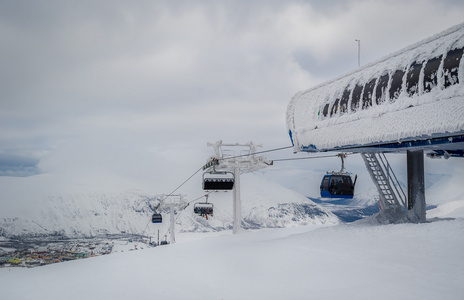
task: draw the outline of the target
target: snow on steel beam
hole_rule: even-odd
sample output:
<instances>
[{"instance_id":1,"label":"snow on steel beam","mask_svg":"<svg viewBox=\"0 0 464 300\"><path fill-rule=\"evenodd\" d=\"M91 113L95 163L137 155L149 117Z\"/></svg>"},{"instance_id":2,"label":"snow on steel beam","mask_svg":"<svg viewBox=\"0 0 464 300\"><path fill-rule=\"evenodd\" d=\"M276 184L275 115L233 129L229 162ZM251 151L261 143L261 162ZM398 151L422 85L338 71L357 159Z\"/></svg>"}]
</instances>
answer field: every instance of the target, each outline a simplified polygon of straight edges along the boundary
<instances>
[{"instance_id":1,"label":"snow on steel beam","mask_svg":"<svg viewBox=\"0 0 464 300\"><path fill-rule=\"evenodd\" d=\"M287 125L295 151L328 151L346 149L380 151L402 151L415 148L426 149L452 149L456 150L464 149L464 58L464 22L432 37L415 44L356 70L351 73L296 94L290 101L287 111Z\"/></svg>"}]
</instances>

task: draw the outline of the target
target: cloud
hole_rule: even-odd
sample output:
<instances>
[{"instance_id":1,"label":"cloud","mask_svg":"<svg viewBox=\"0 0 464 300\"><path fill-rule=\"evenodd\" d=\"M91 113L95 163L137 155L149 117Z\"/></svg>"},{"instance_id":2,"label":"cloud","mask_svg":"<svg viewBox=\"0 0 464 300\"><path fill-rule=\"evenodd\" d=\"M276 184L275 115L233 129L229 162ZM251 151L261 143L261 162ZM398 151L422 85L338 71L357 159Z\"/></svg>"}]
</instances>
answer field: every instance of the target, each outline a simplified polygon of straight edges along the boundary
<instances>
[{"instance_id":1,"label":"cloud","mask_svg":"<svg viewBox=\"0 0 464 300\"><path fill-rule=\"evenodd\" d=\"M35 173L38 167L48 172L89 172L93 169L105 170L140 178L144 174L155 176L151 170L160 164L168 172L178 172L203 163L211 150L205 146L208 141L243 142L254 141L270 148L290 145L285 123L285 114L288 101L298 91L343 74L357 66L356 38L362 39L362 62L368 62L429 36L461 21L463 4L457 1L413 1L219 1L124 1L100 2L89 1L53 2L8 2L0 4L2 47L0 82L1 97L0 108L0 154L6 156L15 153L34 162L31 170L17 169L17 175ZM5 167L10 163L22 164L12 157L9 162L2 160Z\"/></svg>"}]
</instances>

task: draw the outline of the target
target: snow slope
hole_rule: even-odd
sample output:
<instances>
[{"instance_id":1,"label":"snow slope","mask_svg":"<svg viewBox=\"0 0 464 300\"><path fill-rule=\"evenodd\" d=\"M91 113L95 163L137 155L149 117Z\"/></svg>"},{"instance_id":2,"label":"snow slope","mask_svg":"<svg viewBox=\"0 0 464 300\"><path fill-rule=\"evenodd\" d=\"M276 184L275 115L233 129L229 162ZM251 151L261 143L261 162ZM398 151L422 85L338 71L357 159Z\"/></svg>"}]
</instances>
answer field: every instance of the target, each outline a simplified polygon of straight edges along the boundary
<instances>
[{"instance_id":1,"label":"snow slope","mask_svg":"<svg viewBox=\"0 0 464 300\"><path fill-rule=\"evenodd\" d=\"M117 190L109 191L85 189L80 190L71 188L47 195L45 191L34 193L38 186L43 187L48 183L37 184L41 175L30 177L1 180L2 190L1 194L0 236L39 236L56 235L68 237L87 237L108 234L132 233L154 236L159 229L163 233L167 232L169 225L169 208L160 209L164 219L163 224L151 224L152 211L150 207L158 203L155 199L155 195L146 192ZM244 174L241 183L243 228L252 228L281 227L312 224L336 224L339 220L333 215L303 196L265 179L258 175ZM176 231L218 231L232 228L232 193L221 192L210 194L209 202L215 204L214 216L207 220L193 213L193 206L195 202L205 201L204 198L192 201L205 193L201 188L201 180L199 175L197 189L186 195L186 200L194 202L192 204L176 216ZM10 184L12 180L21 181L22 186L28 187L27 195L13 188L19 184Z\"/></svg>"},{"instance_id":2,"label":"snow slope","mask_svg":"<svg viewBox=\"0 0 464 300\"><path fill-rule=\"evenodd\" d=\"M464 193L462 185L463 171L458 159L427 161L439 173L432 176L433 182L428 185L427 194L428 202L438 207L427 211L428 222L420 224L375 225L364 222L345 224L323 224L243 231L233 236L230 230L220 232L198 233L186 232L177 234L177 244L129 252L125 251L103 256L28 269L0 269L0 299L7 299L158 299L434 299L462 299L464 271ZM256 189L254 193L245 188L244 195L250 193L258 200L262 201L268 193L262 189ZM241 181L256 184L262 182L260 177ZM448 172L441 173L440 167L444 162ZM276 193L280 189L275 187L268 192ZM274 204L279 202L273 197Z\"/></svg>"},{"instance_id":3,"label":"snow slope","mask_svg":"<svg viewBox=\"0 0 464 300\"><path fill-rule=\"evenodd\" d=\"M205 227L204 219L197 220L196 232L178 232L176 244L140 250L119 252L109 255L27 269L17 268L0 268L0 299L224 299L462 299L464 270L464 199L462 159L452 158L448 160L426 160L427 203L436 207L427 211L427 222L420 224L375 225L368 222L337 224L329 217L324 223L320 216L295 222L285 215L280 219L289 227L245 230L236 235L231 235L231 230L217 231L212 227ZM137 201L145 204L143 195L136 191L124 193L114 190L115 197L90 189L84 189L89 197L80 196L68 188L69 193L44 199L50 203L42 209L57 210L56 220L51 212L48 222L73 229L73 217L60 218L58 213L74 212L77 220L82 217L95 229L102 225L101 216L92 216L92 212L104 214L103 203L111 204L107 214L113 209L119 210L126 205L131 208L122 211L122 217L113 214L111 218L123 220L126 227L133 231L146 223L146 212L136 210ZM313 204L304 197L262 178L279 176L260 173L242 176L243 218L251 218L254 210L258 217L281 204L288 208L291 203ZM7 210L1 210L2 217L19 212L31 217L40 210L42 203L28 199L9 205ZM41 185L37 177L23 178L29 189L22 192L4 183L10 180L2 180L3 195L8 194L17 201L22 200L15 196L28 194L32 197ZM219 211L213 220L231 213L232 197L229 193L218 193L210 197ZM312 171L304 172L294 171L301 181L290 180L293 171L287 170L281 180L285 185L296 184L296 188L309 184L305 178L321 179ZM179 219L187 230L195 216L182 213ZM392 156L392 163L402 165L402 157ZM362 184L359 192L369 193L370 187ZM354 168L358 167L354 156L349 163ZM21 204L29 204L29 209L21 209ZM62 209L51 205L66 204ZM80 217L74 209L82 208ZM252 221L243 223L252 228Z\"/></svg>"},{"instance_id":4,"label":"snow slope","mask_svg":"<svg viewBox=\"0 0 464 300\"><path fill-rule=\"evenodd\" d=\"M182 299L461 299L464 292L462 281L464 277L464 220L462 216L454 220L443 220L422 224L409 224L378 226L361 225L309 226L244 232L237 235L225 234L221 236L143 250L121 253L29 269L0 270L0 294L3 299Z\"/></svg>"}]
</instances>

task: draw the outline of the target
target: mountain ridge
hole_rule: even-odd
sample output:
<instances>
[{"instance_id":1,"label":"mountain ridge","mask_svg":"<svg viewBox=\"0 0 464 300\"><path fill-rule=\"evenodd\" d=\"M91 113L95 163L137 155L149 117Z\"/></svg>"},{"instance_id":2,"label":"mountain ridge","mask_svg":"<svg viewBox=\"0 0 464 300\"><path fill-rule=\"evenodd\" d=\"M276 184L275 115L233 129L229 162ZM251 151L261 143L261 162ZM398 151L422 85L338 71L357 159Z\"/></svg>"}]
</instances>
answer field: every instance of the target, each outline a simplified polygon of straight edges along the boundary
<instances>
[{"instance_id":1,"label":"mountain ridge","mask_svg":"<svg viewBox=\"0 0 464 300\"><path fill-rule=\"evenodd\" d=\"M169 229L169 208L165 207L160 209L163 219L163 224L151 224L152 207L157 203L156 196L146 192L131 190L133 191L99 192L74 192L43 196L39 196L33 201L34 205L26 207L18 214L16 209L12 209L11 214L4 212L0 222L0 235L10 238L15 237L45 237L50 236L68 238L94 237L100 235L108 235L126 233L150 236L156 235L158 231L167 233ZM241 188L242 210L242 228L247 229L274 228L313 224L338 224L338 219L335 215L303 196L266 179L258 174L244 174ZM207 220L193 213L193 203L184 210L176 212L175 232L206 232L227 230L233 228L232 207L232 193L219 192L210 194L209 201L215 206L214 215Z\"/></svg>"}]
</instances>

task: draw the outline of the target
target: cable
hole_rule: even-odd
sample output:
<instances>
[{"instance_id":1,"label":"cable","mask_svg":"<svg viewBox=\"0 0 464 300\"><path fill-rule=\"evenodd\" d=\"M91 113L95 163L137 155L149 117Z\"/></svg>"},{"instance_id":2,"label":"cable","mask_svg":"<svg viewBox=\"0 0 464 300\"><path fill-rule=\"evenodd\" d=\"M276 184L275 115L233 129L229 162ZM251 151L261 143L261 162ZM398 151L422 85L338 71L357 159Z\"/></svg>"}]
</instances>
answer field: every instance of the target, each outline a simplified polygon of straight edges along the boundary
<instances>
[{"instance_id":1,"label":"cable","mask_svg":"<svg viewBox=\"0 0 464 300\"><path fill-rule=\"evenodd\" d=\"M242 157L248 156L265 153L283 150L286 149L292 148L294 146L288 146L284 147L276 148L273 149L261 151L253 153L246 154L235 156L225 158L217 159L220 160L224 160ZM157 209L162 202L166 199L171 196L180 188L199 172L203 170L203 166L200 168L189 177L181 184L170 193L162 199L161 199L159 204L154 208ZM281 159L276 159L272 161L300 160L301 159L310 159L319 158L332 157L337 155L331 155L329 156L325 156L311 157L303 158Z\"/></svg>"},{"instance_id":2,"label":"cable","mask_svg":"<svg viewBox=\"0 0 464 300\"><path fill-rule=\"evenodd\" d=\"M199 197L189 202L187 202L187 205L183 208L181 209L179 214L175 221L177 221L177 219L180 215L182 211L186 209L190 204L191 203L196 201L206 196L207 196L212 193L212 191L207 194ZM143 236L150 223L150 221L148 221L146 226L142 233L142 237ZM170 228L169 230L168 228L168 232L167 230L166 234L169 233ZM170 196L167 196L163 201L168 197ZM170 194L172 195L175 191Z\"/></svg>"},{"instance_id":3,"label":"cable","mask_svg":"<svg viewBox=\"0 0 464 300\"><path fill-rule=\"evenodd\" d=\"M148 227L150 223L150 221L148 221L146 226L141 235L143 237L145 232Z\"/></svg>"},{"instance_id":4,"label":"cable","mask_svg":"<svg viewBox=\"0 0 464 300\"><path fill-rule=\"evenodd\" d=\"M219 160L224 160L237 158L259 154L276 151L292 148L294 146L289 146L285 147L278 148L262 151L261 151L253 153L246 154L235 156L218 159Z\"/></svg>"},{"instance_id":5,"label":"cable","mask_svg":"<svg viewBox=\"0 0 464 300\"><path fill-rule=\"evenodd\" d=\"M156 207L155 210L158 209L162 202L172 195L181 187L186 183L200 171L204 168L202 167L199 169L194 173L187 179L163 199L162 198ZM183 210L182 208L181 213L191 202L196 201L196 200L201 198L201 197L188 203L187 205ZM143 235L147 228L150 222L151 221L149 221L142 234ZM176 219L175 221L177 221L177 219L180 215L180 212L179 215ZM168 231L169 233L169 230Z\"/></svg>"},{"instance_id":6,"label":"cable","mask_svg":"<svg viewBox=\"0 0 464 300\"><path fill-rule=\"evenodd\" d=\"M162 202L166 200L167 198L171 196L180 188L185 184L199 172L202 170L204 166L202 166L170 193L162 199L160 201L156 207L155 206L155 211L158 209ZM288 146L284 147L276 148L273 149L261 151L253 153L246 154L230 157L218 159L219 160L224 160L242 157L271 152L292 148L294 146ZM296 160L309 159L322 158L333 157L337 155L330 155L328 156L324 156L310 157L300 158L278 159L272 161L283 161ZM191 203L196 201L201 198L207 196L213 192L209 192L209 193L203 196L197 198L187 203L187 205L182 209L180 211L175 221L176 222L180 215ZM150 221L148 221L146 226L142 233L142 237L149 225ZM168 229L167 234L170 229Z\"/></svg>"},{"instance_id":7,"label":"cable","mask_svg":"<svg viewBox=\"0 0 464 300\"><path fill-rule=\"evenodd\" d=\"M193 200L187 203L189 204L198 200L206 196L209 196L210 194L214 192L215 191L212 191L208 192L208 193ZM188 206L187 204L186 208Z\"/></svg>"},{"instance_id":8,"label":"cable","mask_svg":"<svg viewBox=\"0 0 464 300\"><path fill-rule=\"evenodd\" d=\"M219 159L219 160L223 160L241 157L254 155L259 154L287 149L294 147L292 146L286 146L288 147L284 147L267 150L253 153L251 154L247 154L231 157ZM171 196L181 187L186 183L199 172L202 170L203 170L203 166L200 168L188 178L181 184L163 199L162 199L155 209L157 209L162 202L166 199Z\"/></svg>"},{"instance_id":9,"label":"cable","mask_svg":"<svg viewBox=\"0 0 464 300\"><path fill-rule=\"evenodd\" d=\"M208 192L208 193L188 202L187 203L187 204L184 208L180 209L180 211L178 215L175 220L175 223L180 216L180 215L191 203L196 201L206 196L208 196L212 193L215 191L212 191ZM144 230L142 234L143 235L147 228L150 222L148 222L147 225ZM165 235L170 232L170 228L169 228L166 233Z\"/></svg>"},{"instance_id":10,"label":"cable","mask_svg":"<svg viewBox=\"0 0 464 300\"><path fill-rule=\"evenodd\" d=\"M206 194L188 202L187 201L187 205L179 211L177 216L174 221L176 223L178 219L182 213L190 204L191 203L196 201L204 197L208 196L215 191L211 191ZM170 234L170 227L168 227L168 229L165 234L164 236L166 236L169 232Z\"/></svg>"},{"instance_id":11,"label":"cable","mask_svg":"<svg viewBox=\"0 0 464 300\"><path fill-rule=\"evenodd\" d=\"M339 155L337 154L333 155L317 156L310 157L292 158L280 159L276 159L272 160L272 162L285 161L298 160L311 159L324 158L335 157ZM356 154L354 153L344 153L346 156Z\"/></svg>"},{"instance_id":12,"label":"cable","mask_svg":"<svg viewBox=\"0 0 464 300\"><path fill-rule=\"evenodd\" d=\"M280 159L276 159L272 160L273 162L280 161L285 161L296 160L313 159L322 158L335 157L338 155L328 155L326 156L318 156L312 157L296 158Z\"/></svg>"},{"instance_id":13,"label":"cable","mask_svg":"<svg viewBox=\"0 0 464 300\"><path fill-rule=\"evenodd\" d=\"M167 198L171 196L180 188L185 184L199 172L203 169L203 166L200 168L189 177L182 183L170 193L162 199L160 201L156 207L155 206L155 211L158 209L162 202L166 200ZM146 226L142 233L142 237L143 236L150 223L150 221L148 221ZM195 201L201 198L201 197L200 197L196 199L191 201L191 202L188 202L188 204L182 211L192 202ZM179 215L178 218L180 215L179 213ZM205 196L201 196L203 197Z\"/></svg>"},{"instance_id":14,"label":"cable","mask_svg":"<svg viewBox=\"0 0 464 300\"><path fill-rule=\"evenodd\" d=\"M157 205L156 209L158 208L161 203L169 197L173 195L176 191L186 183L199 172L204 168L202 167L201 167L181 184L163 199L161 199L159 204Z\"/></svg>"}]
</instances>

